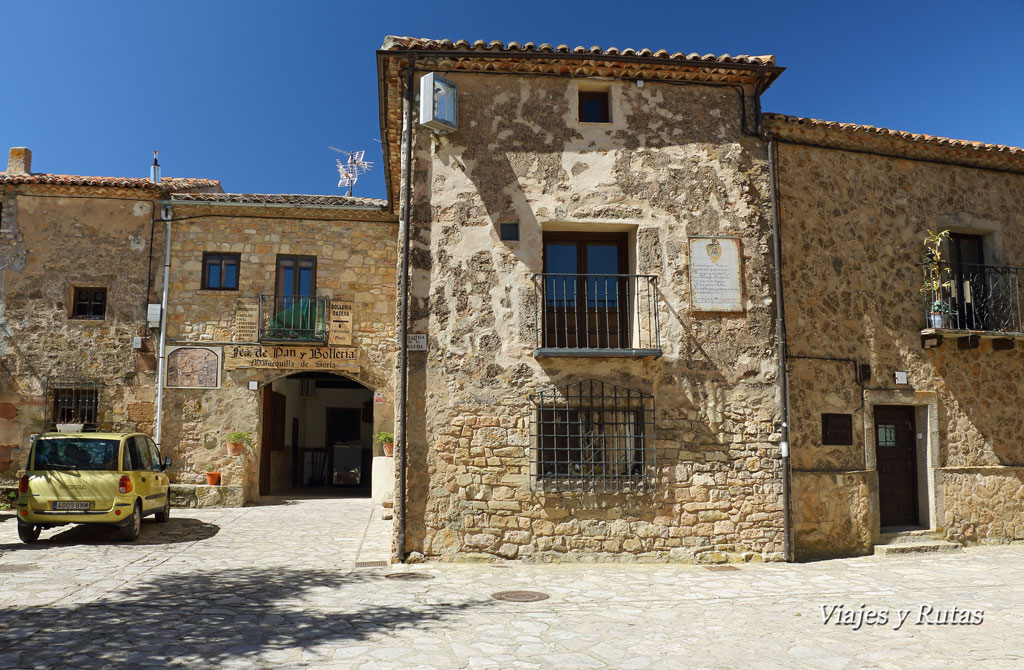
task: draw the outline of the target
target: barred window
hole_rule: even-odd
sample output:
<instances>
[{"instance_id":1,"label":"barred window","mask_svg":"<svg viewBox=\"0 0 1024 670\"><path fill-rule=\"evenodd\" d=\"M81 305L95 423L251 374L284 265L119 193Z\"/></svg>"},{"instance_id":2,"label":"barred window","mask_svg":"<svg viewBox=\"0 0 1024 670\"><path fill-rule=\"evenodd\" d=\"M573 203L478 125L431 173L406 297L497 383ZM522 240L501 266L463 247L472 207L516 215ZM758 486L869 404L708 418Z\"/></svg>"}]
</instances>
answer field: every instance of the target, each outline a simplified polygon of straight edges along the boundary
<instances>
[{"instance_id":1,"label":"barred window","mask_svg":"<svg viewBox=\"0 0 1024 670\"><path fill-rule=\"evenodd\" d=\"M99 389L97 384L88 381L52 382L48 390L50 415L49 424L83 424L83 428L95 428L97 424L97 412L99 401Z\"/></svg>"},{"instance_id":2,"label":"barred window","mask_svg":"<svg viewBox=\"0 0 1024 670\"><path fill-rule=\"evenodd\" d=\"M533 458L531 463L535 481L542 490L606 493L648 491L654 483L654 407L653 396L605 382L589 380L539 392L535 401Z\"/></svg>"}]
</instances>

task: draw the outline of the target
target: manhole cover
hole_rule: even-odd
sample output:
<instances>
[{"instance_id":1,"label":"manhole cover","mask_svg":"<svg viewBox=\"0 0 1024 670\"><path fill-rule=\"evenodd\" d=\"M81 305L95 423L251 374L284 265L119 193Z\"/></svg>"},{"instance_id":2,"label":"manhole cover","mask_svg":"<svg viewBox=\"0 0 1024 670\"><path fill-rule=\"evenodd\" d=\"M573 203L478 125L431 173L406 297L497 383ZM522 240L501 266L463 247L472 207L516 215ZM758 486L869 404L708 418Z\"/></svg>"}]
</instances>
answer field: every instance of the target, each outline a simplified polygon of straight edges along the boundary
<instances>
[{"instance_id":1,"label":"manhole cover","mask_svg":"<svg viewBox=\"0 0 1024 670\"><path fill-rule=\"evenodd\" d=\"M39 569L37 566L31 565L25 565L13 564L11 565L0 565L0 572L13 573L35 571Z\"/></svg>"},{"instance_id":2,"label":"manhole cover","mask_svg":"<svg viewBox=\"0 0 1024 670\"><path fill-rule=\"evenodd\" d=\"M738 571L739 568L729 565L715 565L713 566L705 566L705 569L712 571Z\"/></svg>"},{"instance_id":3,"label":"manhole cover","mask_svg":"<svg viewBox=\"0 0 1024 670\"><path fill-rule=\"evenodd\" d=\"M535 602L548 599L549 595L541 592L531 591L503 591L491 595L492 599L514 602Z\"/></svg>"},{"instance_id":4,"label":"manhole cover","mask_svg":"<svg viewBox=\"0 0 1024 670\"><path fill-rule=\"evenodd\" d=\"M432 575L421 573L394 573L386 575L385 578L400 581L422 581L435 579Z\"/></svg>"}]
</instances>

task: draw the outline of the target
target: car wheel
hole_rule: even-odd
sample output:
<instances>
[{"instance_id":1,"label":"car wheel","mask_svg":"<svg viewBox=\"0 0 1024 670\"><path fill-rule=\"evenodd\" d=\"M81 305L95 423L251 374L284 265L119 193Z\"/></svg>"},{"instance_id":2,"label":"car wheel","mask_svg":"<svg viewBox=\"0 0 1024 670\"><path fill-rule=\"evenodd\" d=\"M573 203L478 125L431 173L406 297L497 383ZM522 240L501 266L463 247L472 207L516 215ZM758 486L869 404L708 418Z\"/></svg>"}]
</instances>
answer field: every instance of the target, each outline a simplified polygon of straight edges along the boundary
<instances>
[{"instance_id":1,"label":"car wheel","mask_svg":"<svg viewBox=\"0 0 1024 670\"><path fill-rule=\"evenodd\" d=\"M41 531L41 526L18 523L18 534L21 541L27 544L36 542L40 535Z\"/></svg>"},{"instance_id":2,"label":"car wheel","mask_svg":"<svg viewBox=\"0 0 1024 670\"><path fill-rule=\"evenodd\" d=\"M165 500L165 504L163 509L155 514L155 520L159 523L165 523L169 520L170 514L170 506L169 493Z\"/></svg>"},{"instance_id":3,"label":"car wheel","mask_svg":"<svg viewBox=\"0 0 1024 670\"><path fill-rule=\"evenodd\" d=\"M141 530L142 511L140 503L136 501L132 515L120 529L120 538L125 541L134 541L139 537Z\"/></svg>"}]
</instances>

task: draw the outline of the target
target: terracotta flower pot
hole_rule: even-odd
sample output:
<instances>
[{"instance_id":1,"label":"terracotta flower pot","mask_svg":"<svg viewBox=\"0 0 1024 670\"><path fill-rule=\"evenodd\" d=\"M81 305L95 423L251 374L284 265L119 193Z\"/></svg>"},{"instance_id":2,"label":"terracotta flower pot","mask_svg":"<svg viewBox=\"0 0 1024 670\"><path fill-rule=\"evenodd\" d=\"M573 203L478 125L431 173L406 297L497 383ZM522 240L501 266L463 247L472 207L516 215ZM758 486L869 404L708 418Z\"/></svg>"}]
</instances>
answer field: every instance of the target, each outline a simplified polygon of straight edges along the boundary
<instances>
[{"instance_id":1,"label":"terracotta flower pot","mask_svg":"<svg viewBox=\"0 0 1024 670\"><path fill-rule=\"evenodd\" d=\"M215 485L219 485L220 481L221 473L219 472L207 472L206 475L207 484L212 486Z\"/></svg>"},{"instance_id":2,"label":"terracotta flower pot","mask_svg":"<svg viewBox=\"0 0 1024 670\"><path fill-rule=\"evenodd\" d=\"M227 452L228 456L238 456L242 454L243 446L243 442L227 442Z\"/></svg>"},{"instance_id":3,"label":"terracotta flower pot","mask_svg":"<svg viewBox=\"0 0 1024 670\"><path fill-rule=\"evenodd\" d=\"M382 443L383 452L385 457L392 457L394 453L394 443Z\"/></svg>"}]
</instances>

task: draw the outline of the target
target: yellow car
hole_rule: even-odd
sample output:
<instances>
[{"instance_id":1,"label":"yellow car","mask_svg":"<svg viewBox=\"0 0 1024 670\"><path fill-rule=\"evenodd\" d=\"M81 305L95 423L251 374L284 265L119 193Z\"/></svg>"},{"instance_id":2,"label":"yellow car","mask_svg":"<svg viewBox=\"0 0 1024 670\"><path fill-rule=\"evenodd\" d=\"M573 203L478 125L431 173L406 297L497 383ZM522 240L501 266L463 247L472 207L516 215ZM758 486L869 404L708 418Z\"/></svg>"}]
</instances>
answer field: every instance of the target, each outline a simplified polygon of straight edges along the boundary
<instances>
[{"instance_id":1,"label":"yellow car","mask_svg":"<svg viewBox=\"0 0 1024 670\"><path fill-rule=\"evenodd\" d=\"M163 461L153 440L141 433L47 433L37 437L30 450L26 474L20 479L17 503L18 534L24 543L36 542L42 529L73 523L100 523L118 525L121 539L133 542L140 535L142 517L155 513L157 522L166 522L170 516L169 478L162 472L170 466L170 457Z\"/></svg>"}]
</instances>

